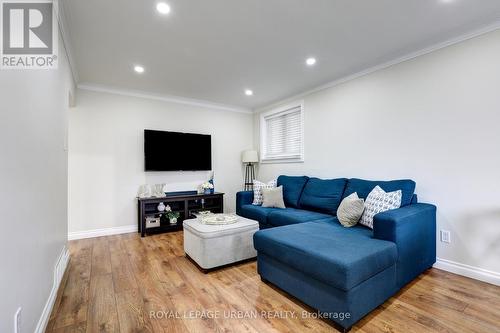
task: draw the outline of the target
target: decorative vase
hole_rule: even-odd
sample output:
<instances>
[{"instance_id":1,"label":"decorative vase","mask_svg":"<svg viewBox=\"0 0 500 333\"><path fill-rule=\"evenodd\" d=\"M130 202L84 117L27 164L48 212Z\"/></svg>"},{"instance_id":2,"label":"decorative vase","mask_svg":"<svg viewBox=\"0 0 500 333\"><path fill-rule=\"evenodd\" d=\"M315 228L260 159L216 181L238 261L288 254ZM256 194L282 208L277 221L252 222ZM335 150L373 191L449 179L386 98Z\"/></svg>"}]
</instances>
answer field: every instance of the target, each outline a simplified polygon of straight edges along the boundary
<instances>
[{"instance_id":1,"label":"decorative vase","mask_svg":"<svg viewBox=\"0 0 500 333\"><path fill-rule=\"evenodd\" d=\"M141 185L138 192L138 197L141 198L148 198L152 196L152 190L150 185L146 184L142 185Z\"/></svg>"},{"instance_id":2,"label":"decorative vase","mask_svg":"<svg viewBox=\"0 0 500 333\"><path fill-rule=\"evenodd\" d=\"M155 184L153 187L153 196L159 198L165 197L166 196L164 190L162 190L166 187L165 184Z\"/></svg>"},{"instance_id":3,"label":"decorative vase","mask_svg":"<svg viewBox=\"0 0 500 333\"><path fill-rule=\"evenodd\" d=\"M210 190L210 194L214 194L215 190L214 183L214 181L212 177L209 181L209 182L212 186L212 188Z\"/></svg>"},{"instance_id":4,"label":"decorative vase","mask_svg":"<svg viewBox=\"0 0 500 333\"><path fill-rule=\"evenodd\" d=\"M170 224L172 225L173 224L177 224L177 218L170 218Z\"/></svg>"},{"instance_id":5,"label":"decorative vase","mask_svg":"<svg viewBox=\"0 0 500 333\"><path fill-rule=\"evenodd\" d=\"M211 194L211 189L209 188L205 189L204 190L204 194Z\"/></svg>"},{"instance_id":6,"label":"decorative vase","mask_svg":"<svg viewBox=\"0 0 500 333\"><path fill-rule=\"evenodd\" d=\"M164 203L162 201L157 207L158 211L161 212L165 211L166 207Z\"/></svg>"}]
</instances>

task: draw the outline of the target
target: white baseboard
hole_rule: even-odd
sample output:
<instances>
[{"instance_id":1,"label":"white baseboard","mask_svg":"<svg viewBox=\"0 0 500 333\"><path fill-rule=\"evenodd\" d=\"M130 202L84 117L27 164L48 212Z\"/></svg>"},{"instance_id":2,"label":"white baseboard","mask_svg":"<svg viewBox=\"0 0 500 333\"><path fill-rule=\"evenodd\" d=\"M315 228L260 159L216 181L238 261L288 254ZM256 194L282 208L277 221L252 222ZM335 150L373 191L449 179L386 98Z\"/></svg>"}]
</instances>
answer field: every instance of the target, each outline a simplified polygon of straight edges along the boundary
<instances>
[{"instance_id":1,"label":"white baseboard","mask_svg":"<svg viewBox=\"0 0 500 333\"><path fill-rule=\"evenodd\" d=\"M44 307L43 311L35 329L34 333L44 333L49 320L50 315L55 302L60 285L69 261L69 252L65 245L59 256L54 269L54 279L52 288L50 292L49 297Z\"/></svg>"},{"instance_id":2,"label":"white baseboard","mask_svg":"<svg viewBox=\"0 0 500 333\"><path fill-rule=\"evenodd\" d=\"M444 259L437 258L437 260L433 267L453 273L474 279L489 283L500 286L500 273L491 271L476 267Z\"/></svg>"},{"instance_id":3,"label":"white baseboard","mask_svg":"<svg viewBox=\"0 0 500 333\"><path fill-rule=\"evenodd\" d=\"M106 228L89 230L85 231L69 232L68 235L68 240L73 240L91 238L105 236L127 233L137 232L137 225L130 225L126 226L114 227Z\"/></svg>"}]
</instances>

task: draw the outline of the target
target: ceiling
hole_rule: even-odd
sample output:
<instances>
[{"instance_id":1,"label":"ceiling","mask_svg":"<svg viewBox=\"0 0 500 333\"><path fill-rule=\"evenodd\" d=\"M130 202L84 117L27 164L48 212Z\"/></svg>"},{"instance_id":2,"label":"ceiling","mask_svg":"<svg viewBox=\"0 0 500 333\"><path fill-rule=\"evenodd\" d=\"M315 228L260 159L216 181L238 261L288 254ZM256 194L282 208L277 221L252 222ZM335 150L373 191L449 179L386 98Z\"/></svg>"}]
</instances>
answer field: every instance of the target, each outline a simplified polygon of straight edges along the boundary
<instances>
[{"instance_id":1,"label":"ceiling","mask_svg":"<svg viewBox=\"0 0 500 333\"><path fill-rule=\"evenodd\" d=\"M494 0L291 0L165 0L172 8L170 15L160 15L156 10L156 0L65 0L64 8L73 55L80 83L102 85L121 89L136 90L157 94L179 96L254 109L437 44L452 39L496 22L500 17L500 1ZM316 66L305 66L305 59L311 55L317 59ZM132 70L137 63L145 67L145 72L139 75ZM254 96L245 96L244 89L253 89Z\"/></svg>"}]
</instances>

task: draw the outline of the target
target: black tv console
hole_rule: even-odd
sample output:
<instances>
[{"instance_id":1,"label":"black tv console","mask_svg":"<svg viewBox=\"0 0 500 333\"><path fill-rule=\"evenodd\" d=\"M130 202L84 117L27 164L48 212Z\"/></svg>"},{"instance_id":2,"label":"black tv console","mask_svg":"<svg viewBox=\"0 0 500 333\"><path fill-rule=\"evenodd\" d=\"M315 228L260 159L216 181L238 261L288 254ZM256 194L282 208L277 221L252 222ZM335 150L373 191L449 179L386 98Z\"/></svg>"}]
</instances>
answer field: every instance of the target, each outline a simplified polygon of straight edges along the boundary
<instances>
[{"instance_id":1,"label":"black tv console","mask_svg":"<svg viewBox=\"0 0 500 333\"><path fill-rule=\"evenodd\" d=\"M162 198L138 198L138 232L140 232L142 237L148 234L182 230L182 224L185 219L194 218L193 213L208 210L214 213L223 213L223 199L224 193L217 192L212 194L198 194L195 192L174 192L172 193L167 193L167 196ZM171 207L172 211L179 212L180 215L176 224L170 224L165 212L159 212L157 207L161 202ZM160 217L161 222L159 227L146 228L146 217Z\"/></svg>"}]
</instances>

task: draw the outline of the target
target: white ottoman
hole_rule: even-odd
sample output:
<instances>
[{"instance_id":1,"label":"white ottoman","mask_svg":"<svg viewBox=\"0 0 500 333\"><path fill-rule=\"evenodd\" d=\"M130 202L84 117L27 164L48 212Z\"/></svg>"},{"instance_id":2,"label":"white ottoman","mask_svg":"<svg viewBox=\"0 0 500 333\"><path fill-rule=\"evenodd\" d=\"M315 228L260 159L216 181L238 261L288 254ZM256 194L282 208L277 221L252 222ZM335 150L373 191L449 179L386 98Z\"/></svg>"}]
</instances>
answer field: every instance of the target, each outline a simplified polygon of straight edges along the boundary
<instances>
[{"instance_id":1,"label":"white ottoman","mask_svg":"<svg viewBox=\"0 0 500 333\"><path fill-rule=\"evenodd\" d=\"M184 231L184 252L203 269L206 270L221 266L256 257L257 253L253 245L253 235L259 228L258 222L246 218L240 217L236 223L225 225L209 225L201 224L198 219L191 219L183 221Z\"/></svg>"}]
</instances>

